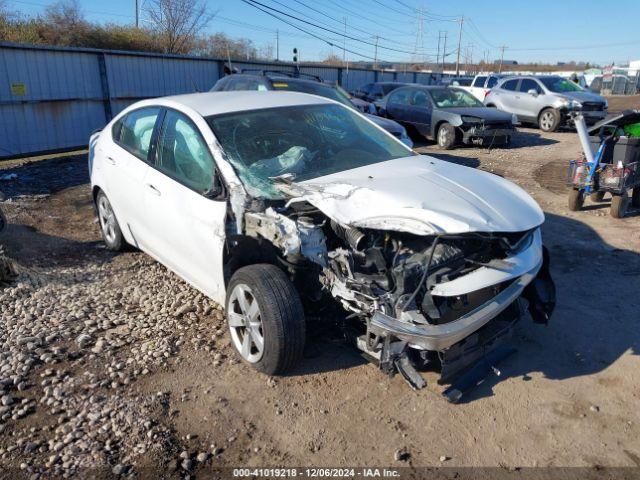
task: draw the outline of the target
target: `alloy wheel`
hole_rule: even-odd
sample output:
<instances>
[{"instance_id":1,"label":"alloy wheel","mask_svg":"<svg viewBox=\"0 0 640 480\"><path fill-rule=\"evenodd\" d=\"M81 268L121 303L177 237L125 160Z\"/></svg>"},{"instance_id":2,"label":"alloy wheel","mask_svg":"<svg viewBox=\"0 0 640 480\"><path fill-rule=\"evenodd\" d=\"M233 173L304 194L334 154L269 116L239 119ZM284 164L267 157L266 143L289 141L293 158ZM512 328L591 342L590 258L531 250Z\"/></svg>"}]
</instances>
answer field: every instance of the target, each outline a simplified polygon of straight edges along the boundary
<instances>
[{"instance_id":1,"label":"alloy wheel","mask_svg":"<svg viewBox=\"0 0 640 480\"><path fill-rule=\"evenodd\" d=\"M105 238L108 243L114 243L116 239L116 225L117 225L115 216L111 206L107 198L104 195L99 198L98 205L98 215L102 231Z\"/></svg>"},{"instance_id":2,"label":"alloy wheel","mask_svg":"<svg viewBox=\"0 0 640 480\"><path fill-rule=\"evenodd\" d=\"M448 132L446 128L440 128L438 132L438 142L441 147L443 147L447 145L449 139L448 138Z\"/></svg>"},{"instance_id":3,"label":"alloy wheel","mask_svg":"<svg viewBox=\"0 0 640 480\"><path fill-rule=\"evenodd\" d=\"M236 349L245 360L250 363L256 363L262 358L264 350L264 338L263 327L260 309L257 301L250 287L245 284L237 284L234 288L230 295L227 315L232 341Z\"/></svg>"},{"instance_id":4,"label":"alloy wheel","mask_svg":"<svg viewBox=\"0 0 640 480\"><path fill-rule=\"evenodd\" d=\"M545 130L549 130L553 127L555 120L553 113L549 112L544 112L541 117L540 121L542 129Z\"/></svg>"}]
</instances>

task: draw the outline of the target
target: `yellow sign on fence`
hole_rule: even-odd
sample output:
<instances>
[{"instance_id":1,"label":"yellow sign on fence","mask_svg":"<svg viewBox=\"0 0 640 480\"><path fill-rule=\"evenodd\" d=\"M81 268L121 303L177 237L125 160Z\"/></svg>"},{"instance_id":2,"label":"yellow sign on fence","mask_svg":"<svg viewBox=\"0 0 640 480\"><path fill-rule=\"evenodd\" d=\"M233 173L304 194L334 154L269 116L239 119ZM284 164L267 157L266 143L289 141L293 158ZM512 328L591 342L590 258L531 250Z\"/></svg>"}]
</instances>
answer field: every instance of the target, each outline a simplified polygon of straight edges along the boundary
<instances>
[{"instance_id":1,"label":"yellow sign on fence","mask_svg":"<svg viewBox=\"0 0 640 480\"><path fill-rule=\"evenodd\" d=\"M12 83L11 86L11 94L15 96L25 96L27 92L27 88L25 83Z\"/></svg>"}]
</instances>

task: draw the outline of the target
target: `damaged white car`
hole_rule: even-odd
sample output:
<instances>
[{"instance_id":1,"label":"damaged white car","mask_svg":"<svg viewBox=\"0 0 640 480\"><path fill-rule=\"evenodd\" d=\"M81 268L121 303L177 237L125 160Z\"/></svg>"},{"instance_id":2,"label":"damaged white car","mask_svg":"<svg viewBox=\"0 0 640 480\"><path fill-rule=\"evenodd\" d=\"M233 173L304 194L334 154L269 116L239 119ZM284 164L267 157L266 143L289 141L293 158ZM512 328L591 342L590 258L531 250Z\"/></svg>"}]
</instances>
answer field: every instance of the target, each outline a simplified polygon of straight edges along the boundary
<instances>
[{"instance_id":1,"label":"damaged white car","mask_svg":"<svg viewBox=\"0 0 640 480\"><path fill-rule=\"evenodd\" d=\"M480 374L506 355L502 345L527 307L535 321L546 323L555 305L555 292L541 238L542 210L526 192L501 177L417 154L357 112L325 98L297 93L273 92L215 92L148 100L131 105L91 139L89 160L92 188L105 245L116 251L128 243L150 254L211 298L225 305L232 342L242 359L266 374L279 374L294 367L301 359L305 342L305 313L337 304L344 310L339 323L349 338L388 375L400 372L415 389L425 386L420 369L438 368L446 381L469 367L476 372L445 393L454 402Z\"/></svg>"}]
</instances>

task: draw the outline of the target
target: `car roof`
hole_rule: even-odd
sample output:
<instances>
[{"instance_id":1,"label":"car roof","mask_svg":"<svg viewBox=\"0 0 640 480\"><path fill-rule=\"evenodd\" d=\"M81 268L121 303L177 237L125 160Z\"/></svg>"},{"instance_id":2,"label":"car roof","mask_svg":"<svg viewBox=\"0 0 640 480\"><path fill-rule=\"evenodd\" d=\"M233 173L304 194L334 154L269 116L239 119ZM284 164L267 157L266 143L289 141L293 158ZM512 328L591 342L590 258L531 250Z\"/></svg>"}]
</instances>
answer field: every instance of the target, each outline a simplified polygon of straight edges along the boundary
<instances>
[{"instance_id":1,"label":"car roof","mask_svg":"<svg viewBox=\"0 0 640 480\"><path fill-rule=\"evenodd\" d=\"M421 89L426 90L451 89L461 89L460 86L456 85L425 85L414 83L410 84L407 84L397 89L398 90L409 87Z\"/></svg>"},{"instance_id":2,"label":"car roof","mask_svg":"<svg viewBox=\"0 0 640 480\"><path fill-rule=\"evenodd\" d=\"M140 103L148 105L162 105L172 107L183 105L197 112L203 117L233 112L290 106L338 103L329 99L319 96L296 92L282 91L230 91L228 92L213 92L186 94L147 100Z\"/></svg>"}]
</instances>

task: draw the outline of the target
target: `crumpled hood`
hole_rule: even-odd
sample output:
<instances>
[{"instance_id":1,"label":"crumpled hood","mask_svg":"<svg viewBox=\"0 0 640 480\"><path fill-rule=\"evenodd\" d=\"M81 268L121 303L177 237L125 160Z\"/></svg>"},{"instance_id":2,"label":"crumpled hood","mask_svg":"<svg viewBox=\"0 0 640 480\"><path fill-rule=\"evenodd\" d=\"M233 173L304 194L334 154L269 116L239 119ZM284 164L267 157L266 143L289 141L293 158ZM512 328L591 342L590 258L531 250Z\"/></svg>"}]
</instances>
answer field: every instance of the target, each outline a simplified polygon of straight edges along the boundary
<instances>
[{"instance_id":1,"label":"crumpled hood","mask_svg":"<svg viewBox=\"0 0 640 480\"><path fill-rule=\"evenodd\" d=\"M557 94L570 100L576 100L580 102L590 102L605 103L605 99L601 96L595 93L586 91L578 91L574 92L565 92Z\"/></svg>"},{"instance_id":2,"label":"crumpled hood","mask_svg":"<svg viewBox=\"0 0 640 480\"><path fill-rule=\"evenodd\" d=\"M342 224L357 227L407 232L420 235L440 233L491 232L512 232L528 230L543 224L544 214L536 202L520 187L496 175L443 161L427 156L416 155L362 167L298 183L282 186L282 190L295 197L290 202L306 201L313 205L330 218Z\"/></svg>"}]
</instances>

